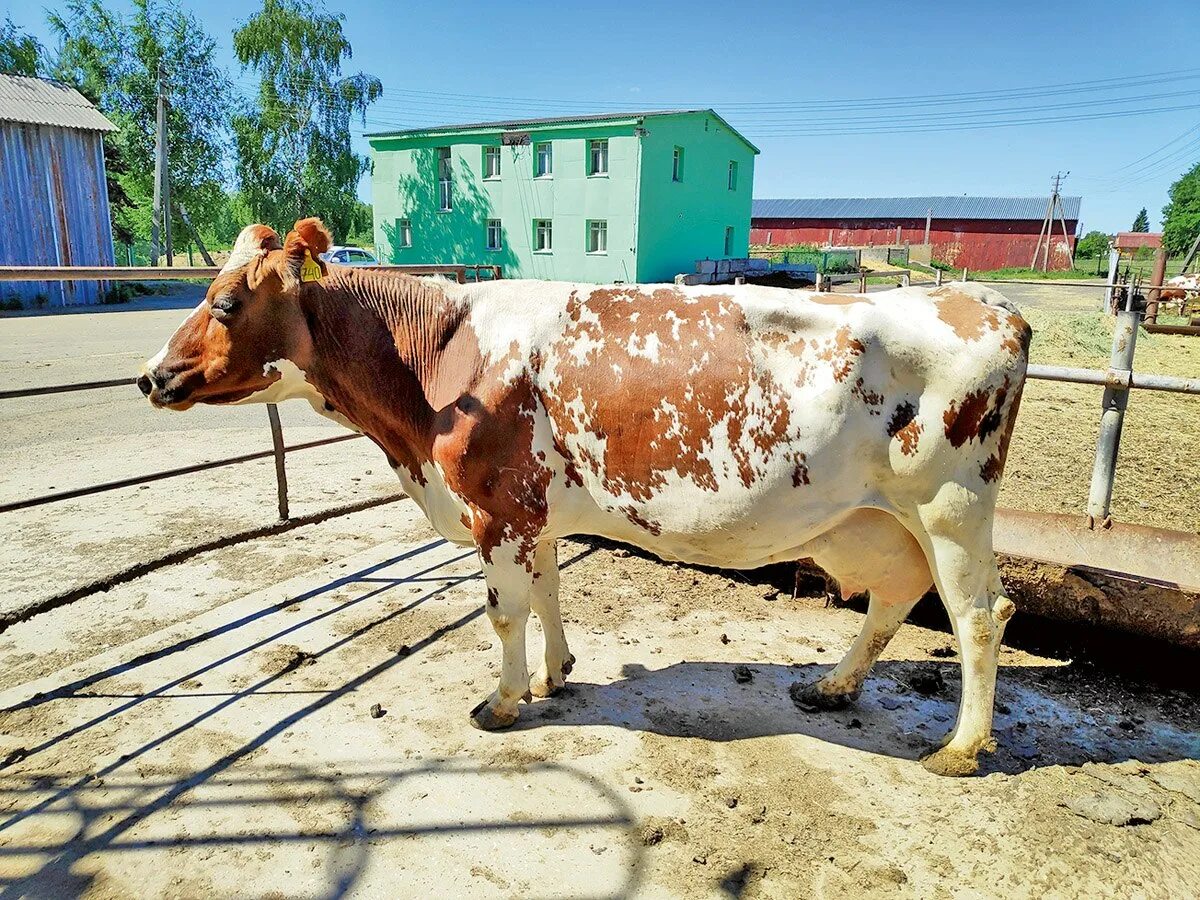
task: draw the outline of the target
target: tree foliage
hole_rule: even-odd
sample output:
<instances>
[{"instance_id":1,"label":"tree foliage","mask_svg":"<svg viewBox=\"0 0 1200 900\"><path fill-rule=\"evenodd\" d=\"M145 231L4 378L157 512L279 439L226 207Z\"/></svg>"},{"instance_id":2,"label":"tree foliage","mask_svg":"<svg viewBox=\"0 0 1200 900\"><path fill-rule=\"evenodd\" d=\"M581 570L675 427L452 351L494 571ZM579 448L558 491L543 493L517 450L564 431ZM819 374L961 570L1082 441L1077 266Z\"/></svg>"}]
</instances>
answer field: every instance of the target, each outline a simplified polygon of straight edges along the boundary
<instances>
[{"instance_id":1,"label":"tree foliage","mask_svg":"<svg viewBox=\"0 0 1200 900\"><path fill-rule=\"evenodd\" d=\"M294 0L264 0L262 9L234 33L234 51L242 65L257 72L260 82L255 107L233 118L239 190L257 220L287 227L297 218L319 214L339 241L355 232L361 212L356 186L370 163L353 152L350 142L350 121L356 117L364 121L367 106L383 94L381 81L364 73L342 76L342 61L352 58L352 49L341 28L345 16L326 14Z\"/></svg>"},{"instance_id":2,"label":"tree foliage","mask_svg":"<svg viewBox=\"0 0 1200 900\"><path fill-rule=\"evenodd\" d=\"M1149 233L1149 221L1147 208L1143 207L1136 217L1130 231L1137 233Z\"/></svg>"},{"instance_id":3,"label":"tree foliage","mask_svg":"<svg viewBox=\"0 0 1200 900\"><path fill-rule=\"evenodd\" d=\"M1200 232L1200 162L1173 183L1169 190L1169 201L1163 210L1163 243L1169 254L1178 255L1186 253Z\"/></svg>"},{"instance_id":4,"label":"tree foliage","mask_svg":"<svg viewBox=\"0 0 1200 900\"><path fill-rule=\"evenodd\" d=\"M0 26L0 74L36 77L43 73L45 50L34 37L18 29L9 16Z\"/></svg>"},{"instance_id":5,"label":"tree foliage","mask_svg":"<svg viewBox=\"0 0 1200 900\"><path fill-rule=\"evenodd\" d=\"M106 137L106 154L115 234L119 240L147 239L151 231L158 67L165 70L169 102L167 120L169 154L168 162L173 202L184 204L194 224L209 223L225 202L222 185L225 175L224 137L227 133L231 86L227 76L214 62L215 42L196 17L182 11L172 0L132 0L132 11L126 16L105 6L101 0L68 0L62 12L49 13L50 25L62 44L53 75L74 85L118 126L119 131ZM185 233L177 216L173 225L182 245Z\"/></svg>"},{"instance_id":6,"label":"tree foliage","mask_svg":"<svg viewBox=\"0 0 1200 900\"><path fill-rule=\"evenodd\" d=\"M1105 233L1093 230L1087 233L1078 243L1075 255L1079 258L1092 259L1106 255L1109 247L1109 237Z\"/></svg>"}]
</instances>

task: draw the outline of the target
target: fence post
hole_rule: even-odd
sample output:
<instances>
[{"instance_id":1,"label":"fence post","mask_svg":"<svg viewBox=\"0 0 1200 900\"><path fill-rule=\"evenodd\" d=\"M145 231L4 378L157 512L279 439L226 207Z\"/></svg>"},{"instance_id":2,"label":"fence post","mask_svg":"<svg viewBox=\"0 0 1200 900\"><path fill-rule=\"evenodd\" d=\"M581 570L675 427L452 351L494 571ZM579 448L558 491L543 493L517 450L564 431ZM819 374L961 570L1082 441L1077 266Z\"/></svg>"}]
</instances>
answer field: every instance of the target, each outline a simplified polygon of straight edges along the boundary
<instances>
[{"instance_id":1,"label":"fence post","mask_svg":"<svg viewBox=\"0 0 1200 900\"><path fill-rule=\"evenodd\" d=\"M939 287L942 283L942 270L939 268L935 270L935 285Z\"/></svg>"},{"instance_id":2,"label":"fence post","mask_svg":"<svg viewBox=\"0 0 1200 900\"><path fill-rule=\"evenodd\" d=\"M961 280L965 283L968 279L968 268L964 267L962 271L962 278Z\"/></svg>"},{"instance_id":3,"label":"fence post","mask_svg":"<svg viewBox=\"0 0 1200 900\"><path fill-rule=\"evenodd\" d=\"M910 273L906 271L901 274L900 279L900 287L910 287Z\"/></svg>"},{"instance_id":4,"label":"fence post","mask_svg":"<svg viewBox=\"0 0 1200 900\"><path fill-rule=\"evenodd\" d=\"M1111 528L1110 507L1117 457L1125 410L1129 400L1128 377L1132 370L1140 315L1136 311L1124 310L1117 313L1110 362L1109 381L1119 380L1126 386L1121 389L1110 386L1105 388L1102 401L1102 411L1088 502L1088 526L1093 529L1097 527Z\"/></svg>"},{"instance_id":5,"label":"fence post","mask_svg":"<svg viewBox=\"0 0 1200 900\"><path fill-rule=\"evenodd\" d=\"M283 435L277 405L270 402L267 407L272 439L277 485L278 511L280 520L287 520L289 516L288 496Z\"/></svg>"}]
</instances>

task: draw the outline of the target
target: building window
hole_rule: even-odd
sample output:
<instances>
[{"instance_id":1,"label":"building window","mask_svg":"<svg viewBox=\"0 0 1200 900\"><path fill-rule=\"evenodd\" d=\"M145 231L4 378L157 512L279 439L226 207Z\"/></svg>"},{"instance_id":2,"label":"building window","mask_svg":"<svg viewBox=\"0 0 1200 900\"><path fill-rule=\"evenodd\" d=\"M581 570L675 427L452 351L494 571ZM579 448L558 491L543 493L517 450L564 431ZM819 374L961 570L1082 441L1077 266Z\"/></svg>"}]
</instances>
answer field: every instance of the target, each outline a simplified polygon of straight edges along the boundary
<instances>
[{"instance_id":1,"label":"building window","mask_svg":"<svg viewBox=\"0 0 1200 900\"><path fill-rule=\"evenodd\" d=\"M608 139L598 139L589 141L589 153L588 176L608 175Z\"/></svg>"},{"instance_id":2,"label":"building window","mask_svg":"<svg viewBox=\"0 0 1200 900\"><path fill-rule=\"evenodd\" d=\"M501 220L497 219L487 219L486 242L486 249L490 251L498 251L502 249L502 233Z\"/></svg>"},{"instance_id":3,"label":"building window","mask_svg":"<svg viewBox=\"0 0 1200 900\"><path fill-rule=\"evenodd\" d=\"M498 179L501 175L501 148L489 146L484 148L484 179Z\"/></svg>"},{"instance_id":4,"label":"building window","mask_svg":"<svg viewBox=\"0 0 1200 900\"><path fill-rule=\"evenodd\" d=\"M550 177L553 173L552 143L548 142L536 144L535 151L535 177Z\"/></svg>"},{"instance_id":5,"label":"building window","mask_svg":"<svg viewBox=\"0 0 1200 900\"><path fill-rule=\"evenodd\" d=\"M411 248L412 244L412 232L410 219L405 218L397 220L397 246L400 248Z\"/></svg>"},{"instance_id":6,"label":"building window","mask_svg":"<svg viewBox=\"0 0 1200 900\"><path fill-rule=\"evenodd\" d=\"M534 252L548 253L552 251L552 220L546 219L538 219L534 221Z\"/></svg>"},{"instance_id":7,"label":"building window","mask_svg":"<svg viewBox=\"0 0 1200 900\"><path fill-rule=\"evenodd\" d=\"M724 256L728 258L733 256L734 236L734 228L730 226L725 227L724 246Z\"/></svg>"},{"instance_id":8,"label":"building window","mask_svg":"<svg viewBox=\"0 0 1200 900\"><path fill-rule=\"evenodd\" d=\"M437 151L438 167L438 192L439 210L446 211L452 210L451 147L438 147Z\"/></svg>"},{"instance_id":9,"label":"building window","mask_svg":"<svg viewBox=\"0 0 1200 900\"><path fill-rule=\"evenodd\" d=\"M672 180L676 182L682 182L683 178L684 148L675 145L673 155L673 159Z\"/></svg>"},{"instance_id":10,"label":"building window","mask_svg":"<svg viewBox=\"0 0 1200 900\"><path fill-rule=\"evenodd\" d=\"M728 190L733 191L737 189L738 162L731 160L728 167L728 180L727 182Z\"/></svg>"},{"instance_id":11,"label":"building window","mask_svg":"<svg viewBox=\"0 0 1200 900\"><path fill-rule=\"evenodd\" d=\"M587 254L607 254L607 222L603 220L588 220L587 225Z\"/></svg>"}]
</instances>

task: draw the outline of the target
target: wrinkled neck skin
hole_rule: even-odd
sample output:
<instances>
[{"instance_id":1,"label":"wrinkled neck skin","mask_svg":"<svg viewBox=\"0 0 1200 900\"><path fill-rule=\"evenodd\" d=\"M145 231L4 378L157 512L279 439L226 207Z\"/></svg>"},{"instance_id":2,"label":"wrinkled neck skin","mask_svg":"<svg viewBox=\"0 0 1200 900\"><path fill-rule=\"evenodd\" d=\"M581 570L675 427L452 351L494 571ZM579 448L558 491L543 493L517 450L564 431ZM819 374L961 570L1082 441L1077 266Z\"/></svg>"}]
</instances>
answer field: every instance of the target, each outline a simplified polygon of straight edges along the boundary
<instances>
[{"instance_id":1,"label":"wrinkled neck skin","mask_svg":"<svg viewBox=\"0 0 1200 900\"><path fill-rule=\"evenodd\" d=\"M411 277L344 269L332 271L322 282L302 286L299 299L313 346L303 377L321 396L313 404L319 411L370 436L385 452L394 467L402 466L421 482L421 464L430 459L433 440L453 416L453 404L460 392L439 389L439 385L451 381L460 388L474 381L479 371L478 360L458 350L470 328L465 322L466 308L441 286ZM457 369L453 377L448 377L447 368Z\"/></svg>"}]
</instances>

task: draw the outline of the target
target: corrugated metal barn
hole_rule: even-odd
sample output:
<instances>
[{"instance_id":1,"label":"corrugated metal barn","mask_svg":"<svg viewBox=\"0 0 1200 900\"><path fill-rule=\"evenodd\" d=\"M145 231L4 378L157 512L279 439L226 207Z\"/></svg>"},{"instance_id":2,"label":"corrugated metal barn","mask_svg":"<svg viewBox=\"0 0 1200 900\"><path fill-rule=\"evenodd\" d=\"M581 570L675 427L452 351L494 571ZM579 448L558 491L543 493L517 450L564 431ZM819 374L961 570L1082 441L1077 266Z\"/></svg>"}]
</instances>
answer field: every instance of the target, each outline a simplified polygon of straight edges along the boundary
<instances>
[{"instance_id":1,"label":"corrugated metal barn","mask_svg":"<svg viewBox=\"0 0 1200 900\"><path fill-rule=\"evenodd\" d=\"M38 78L0 75L0 222L0 265L72 266L113 266L114 256L102 144L103 133L117 129L74 88ZM43 303L53 306L98 303L104 284L96 282L8 282L0 285L0 300L18 296L27 309Z\"/></svg>"},{"instance_id":2,"label":"corrugated metal barn","mask_svg":"<svg viewBox=\"0 0 1200 900\"><path fill-rule=\"evenodd\" d=\"M982 270L1009 267L1029 267L1050 197L996 197L934 196L897 198L757 199L753 202L751 244L787 245L800 243L840 246L915 245L930 244L932 259L954 266ZM1066 229L1073 253L1082 198L1062 197ZM1069 259L1060 224L1055 219L1051 259L1052 268L1068 268Z\"/></svg>"}]
</instances>

